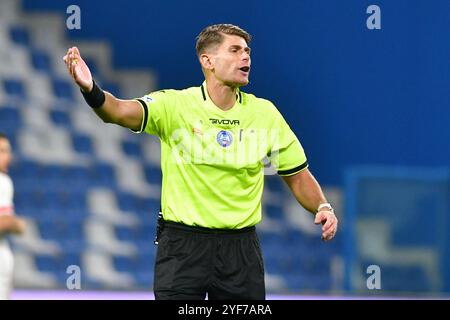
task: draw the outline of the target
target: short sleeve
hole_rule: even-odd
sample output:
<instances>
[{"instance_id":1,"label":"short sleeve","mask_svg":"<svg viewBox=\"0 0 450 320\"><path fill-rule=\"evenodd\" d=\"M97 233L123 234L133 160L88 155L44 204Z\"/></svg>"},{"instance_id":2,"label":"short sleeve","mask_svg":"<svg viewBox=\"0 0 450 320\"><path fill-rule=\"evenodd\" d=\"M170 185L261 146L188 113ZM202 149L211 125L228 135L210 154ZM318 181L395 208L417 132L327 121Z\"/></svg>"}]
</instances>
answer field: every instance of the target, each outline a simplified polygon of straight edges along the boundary
<instances>
[{"instance_id":1,"label":"short sleeve","mask_svg":"<svg viewBox=\"0 0 450 320\"><path fill-rule=\"evenodd\" d=\"M297 173L308 167L306 155L300 142L283 117L277 109L274 123L271 149L269 153L269 158L271 163L276 169L278 174L282 176L289 176Z\"/></svg>"},{"instance_id":2,"label":"short sleeve","mask_svg":"<svg viewBox=\"0 0 450 320\"><path fill-rule=\"evenodd\" d=\"M144 114L140 130L134 132L138 133L145 132L154 135L158 135L161 139L167 131L167 127L170 120L167 110L168 105L170 105L170 94L164 90L160 90L162 91L157 91L136 99L141 105Z\"/></svg>"}]
</instances>

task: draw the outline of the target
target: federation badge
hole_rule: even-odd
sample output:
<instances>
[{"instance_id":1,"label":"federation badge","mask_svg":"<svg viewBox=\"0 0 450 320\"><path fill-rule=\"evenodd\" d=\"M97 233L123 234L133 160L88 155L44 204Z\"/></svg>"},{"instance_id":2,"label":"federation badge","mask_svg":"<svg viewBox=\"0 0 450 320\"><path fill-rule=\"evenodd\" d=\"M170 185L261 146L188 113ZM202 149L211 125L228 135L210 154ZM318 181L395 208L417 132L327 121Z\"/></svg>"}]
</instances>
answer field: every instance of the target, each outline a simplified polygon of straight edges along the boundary
<instances>
[{"instance_id":1,"label":"federation badge","mask_svg":"<svg viewBox=\"0 0 450 320\"><path fill-rule=\"evenodd\" d=\"M221 130L217 135L217 137L216 139L220 146L225 147L226 147L230 146L233 140L232 133L225 130Z\"/></svg>"}]
</instances>

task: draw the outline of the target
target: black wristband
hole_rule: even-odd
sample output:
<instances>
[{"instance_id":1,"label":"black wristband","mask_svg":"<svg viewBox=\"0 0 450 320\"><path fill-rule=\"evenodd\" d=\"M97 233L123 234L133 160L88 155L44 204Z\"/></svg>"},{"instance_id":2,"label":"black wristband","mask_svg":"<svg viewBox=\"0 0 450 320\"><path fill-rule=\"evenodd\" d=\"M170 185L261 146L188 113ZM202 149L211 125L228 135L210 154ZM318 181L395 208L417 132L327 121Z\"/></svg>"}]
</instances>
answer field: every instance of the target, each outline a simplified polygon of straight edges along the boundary
<instances>
[{"instance_id":1,"label":"black wristband","mask_svg":"<svg viewBox=\"0 0 450 320\"><path fill-rule=\"evenodd\" d=\"M104 104L106 97L104 91L98 86L94 80L93 81L93 87L91 91L89 92L85 92L80 89L81 92L84 98L88 105L92 108L100 108Z\"/></svg>"}]
</instances>

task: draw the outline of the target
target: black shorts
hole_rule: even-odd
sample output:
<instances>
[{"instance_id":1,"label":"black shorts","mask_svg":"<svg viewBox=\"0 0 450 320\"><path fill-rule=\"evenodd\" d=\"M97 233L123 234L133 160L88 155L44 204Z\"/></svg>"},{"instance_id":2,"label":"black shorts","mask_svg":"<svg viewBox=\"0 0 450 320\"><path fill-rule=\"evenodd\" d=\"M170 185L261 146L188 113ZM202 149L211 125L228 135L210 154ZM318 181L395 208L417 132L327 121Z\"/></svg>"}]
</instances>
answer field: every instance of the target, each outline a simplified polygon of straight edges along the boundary
<instances>
[{"instance_id":1,"label":"black shorts","mask_svg":"<svg viewBox=\"0 0 450 320\"><path fill-rule=\"evenodd\" d=\"M155 299L160 300L176 299L185 300L204 300L207 294L209 300L239 299L265 300L264 266L258 238L254 227L237 230L222 230L192 227L181 224L166 221L160 233L155 267L154 287Z\"/></svg>"}]
</instances>

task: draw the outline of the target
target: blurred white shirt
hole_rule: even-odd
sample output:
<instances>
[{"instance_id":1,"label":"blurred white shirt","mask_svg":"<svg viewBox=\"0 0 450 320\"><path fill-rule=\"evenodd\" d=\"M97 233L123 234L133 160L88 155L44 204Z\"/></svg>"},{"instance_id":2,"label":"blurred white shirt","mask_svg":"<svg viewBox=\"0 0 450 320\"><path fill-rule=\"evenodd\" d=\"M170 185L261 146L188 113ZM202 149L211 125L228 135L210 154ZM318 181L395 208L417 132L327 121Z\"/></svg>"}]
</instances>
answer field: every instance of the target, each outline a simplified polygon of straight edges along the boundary
<instances>
[{"instance_id":1,"label":"blurred white shirt","mask_svg":"<svg viewBox=\"0 0 450 320\"><path fill-rule=\"evenodd\" d=\"M8 299L12 288L13 272L13 256L6 238L4 234L0 233L0 300ZM0 216L14 214L13 198L14 190L11 178L7 175L0 172Z\"/></svg>"}]
</instances>

